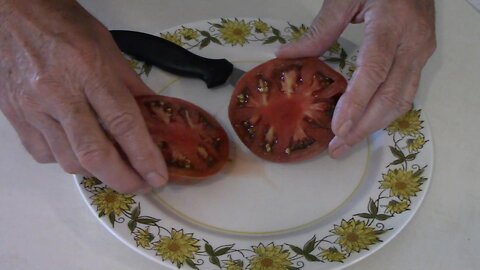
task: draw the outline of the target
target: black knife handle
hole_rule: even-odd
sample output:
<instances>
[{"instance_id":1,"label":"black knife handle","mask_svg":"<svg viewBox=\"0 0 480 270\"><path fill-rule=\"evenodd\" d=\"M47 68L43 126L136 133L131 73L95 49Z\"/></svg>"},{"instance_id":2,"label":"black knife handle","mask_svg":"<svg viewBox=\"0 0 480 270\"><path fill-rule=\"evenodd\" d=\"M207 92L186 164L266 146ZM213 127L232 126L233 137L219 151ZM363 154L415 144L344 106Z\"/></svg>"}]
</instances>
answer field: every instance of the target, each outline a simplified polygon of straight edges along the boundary
<instances>
[{"instance_id":1,"label":"black knife handle","mask_svg":"<svg viewBox=\"0 0 480 270\"><path fill-rule=\"evenodd\" d=\"M181 76L198 78L204 81L209 89L210 88L224 84L233 71L233 65L225 59L211 59L202 57L193 53L174 43L160 37L140 32L121 30L112 30L110 32L121 51L139 60L153 65L168 72Z\"/></svg>"}]
</instances>

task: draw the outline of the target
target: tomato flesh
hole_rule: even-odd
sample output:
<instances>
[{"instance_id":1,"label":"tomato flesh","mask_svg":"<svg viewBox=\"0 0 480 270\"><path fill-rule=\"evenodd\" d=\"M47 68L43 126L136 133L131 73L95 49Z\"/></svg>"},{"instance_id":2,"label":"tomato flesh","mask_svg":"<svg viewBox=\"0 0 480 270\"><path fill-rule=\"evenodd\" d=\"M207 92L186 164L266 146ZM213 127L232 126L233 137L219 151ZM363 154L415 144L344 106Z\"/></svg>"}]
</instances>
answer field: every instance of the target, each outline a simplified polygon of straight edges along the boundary
<instances>
[{"instance_id":1,"label":"tomato flesh","mask_svg":"<svg viewBox=\"0 0 480 270\"><path fill-rule=\"evenodd\" d=\"M312 157L325 149L332 138L331 123L332 114L339 97L345 90L347 83L343 76L317 58L303 58L301 59L273 59L258 66L248 72L239 80L233 93L229 106L229 117L235 131L244 144L255 154L264 159L276 162L290 162L302 160Z\"/></svg>"},{"instance_id":2,"label":"tomato flesh","mask_svg":"<svg viewBox=\"0 0 480 270\"><path fill-rule=\"evenodd\" d=\"M161 151L167 165L170 178L178 182L182 182L194 179L202 179L217 173L222 169L228 159L229 151L229 139L224 129L210 114L199 107L187 101L176 98L157 95L150 96L140 96L136 98L150 133L154 141Z\"/></svg>"}]
</instances>

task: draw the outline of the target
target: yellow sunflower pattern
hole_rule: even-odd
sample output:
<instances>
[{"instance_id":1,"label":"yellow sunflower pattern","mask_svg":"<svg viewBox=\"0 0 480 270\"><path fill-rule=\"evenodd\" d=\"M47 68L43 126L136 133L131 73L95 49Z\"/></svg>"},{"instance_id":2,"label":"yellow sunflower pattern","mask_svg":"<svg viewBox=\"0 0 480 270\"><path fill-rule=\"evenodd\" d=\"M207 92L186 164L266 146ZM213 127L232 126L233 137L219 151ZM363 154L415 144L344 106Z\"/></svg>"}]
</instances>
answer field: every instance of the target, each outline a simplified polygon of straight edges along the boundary
<instances>
[{"instance_id":1,"label":"yellow sunflower pattern","mask_svg":"<svg viewBox=\"0 0 480 270\"><path fill-rule=\"evenodd\" d=\"M221 39L227 44L234 46L239 45L243 46L244 44L248 42L248 38L250 35L252 30L252 26L244 20L237 20L239 19L232 20L226 19L222 21L221 27L219 29Z\"/></svg>"},{"instance_id":2,"label":"yellow sunflower pattern","mask_svg":"<svg viewBox=\"0 0 480 270\"><path fill-rule=\"evenodd\" d=\"M154 244L154 248L159 256L161 256L162 260L167 260L175 264L180 268L188 260L193 260L196 253L200 250L198 245L199 240L193 238L193 234L189 233L184 233L183 229L179 230L172 229L170 236L165 236L161 237L159 241Z\"/></svg>"},{"instance_id":3,"label":"yellow sunflower pattern","mask_svg":"<svg viewBox=\"0 0 480 270\"><path fill-rule=\"evenodd\" d=\"M412 136L419 135L420 131L423 127L422 126L423 121L420 120L420 110L413 110L415 109L409 111L391 123L386 129L390 134L397 133L404 136Z\"/></svg>"},{"instance_id":4,"label":"yellow sunflower pattern","mask_svg":"<svg viewBox=\"0 0 480 270\"><path fill-rule=\"evenodd\" d=\"M345 253L340 252L337 248L333 247L331 247L324 250L320 253L321 258L326 261L331 262L343 262L346 258L347 257Z\"/></svg>"},{"instance_id":5,"label":"yellow sunflower pattern","mask_svg":"<svg viewBox=\"0 0 480 270\"><path fill-rule=\"evenodd\" d=\"M197 30L191 28L183 27L181 29L177 30L177 33L186 40L196 40L199 38L199 34Z\"/></svg>"},{"instance_id":6,"label":"yellow sunflower pattern","mask_svg":"<svg viewBox=\"0 0 480 270\"><path fill-rule=\"evenodd\" d=\"M139 246L146 249L151 247L151 241L155 238L153 234L149 231L149 227L148 227L144 229L140 228L138 228L133 232L134 236L134 239L137 245L138 246Z\"/></svg>"},{"instance_id":7,"label":"yellow sunflower pattern","mask_svg":"<svg viewBox=\"0 0 480 270\"><path fill-rule=\"evenodd\" d=\"M84 177L84 178L81 184L82 184L84 188L88 190L88 189L92 189L93 187L102 183L101 181L94 177Z\"/></svg>"},{"instance_id":8,"label":"yellow sunflower pattern","mask_svg":"<svg viewBox=\"0 0 480 270\"><path fill-rule=\"evenodd\" d=\"M387 212L391 213L392 214L399 214L409 210L410 202L407 200L403 200L399 201L395 200L391 200L386 207Z\"/></svg>"},{"instance_id":9,"label":"yellow sunflower pattern","mask_svg":"<svg viewBox=\"0 0 480 270\"><path fill-rule=\"evenodd\" d=\"M256 270L288 270L292 263L289 259L290 253L281 246L271 243L266 246L262 244L252 248L255 254L249 259L250 263L250 267L247 269Z\"/></svg>"},{"instance_id":10,"label":"yellow sunflower pattern","mask_svg":"<svg viewBox=\"0 0 480 270\"><path fill-rule=\"evenodd\" d=\"M243 261L239 260L233 260L231 259L225 262L225 269L228 270L243 270Z\"/></svg>"},{"instance_id":11,"label":"yellow sunflower pattern","mask_svg":"<svg viewBox=\"0 0 480 270\"><path fill-rule=\"evenodd\" d=\"M270 31L270 26L266 23L260 19L259 19L255 21L254 20L253 24L255 31L255 32L265 34Z\"/></svg>"},{"instance_id":12,"label":"yellow sunflower pattern","mask_svg":"<svg viewBox=\"0 0 480 270\"><path fill-rule=\"evenodd\" d=\"M299 40L308 30L309 28L303 24L299 27L291 25L290 25L292 29L292 32L290 40L293 41Z\"/></svg>"},{"instance_id":13,"label":"yellow sunflower pattern","mask_svg":"<svg viewBox=\"0 0 480 270\"><path fill-rule=\"evenodd\" d=\"M424 136L423 135L419 135L416 137L411 139L407 139L406 144L407 142L407 148L410 153L419 152L423 147L427 141L426 141Z\"/></svg>"},{"instance_id":14,"label":"yellow sunflower pattern","mask_svg":"<svg viewBox=\"0 0 480 270\"><path fill-rule=\"evenodd\" d=\"M378 243L380 240L374 228L367 225L365 221L356 220L352 218L348 221L344 220L341 221L340 225L334 225L334 228L331 232L338 236L338 237L336 242L348 253L355 252L359 252L362 250L368 250L369 246Z\"/></svg>"},{"instance_id":15,"label":"yellow sunflower pattern","mask_svg":"<svg viewBox=\"0 0 480 270\"><path fill-rule=\"evenodd\" d=\"M164 261L168 261L180 268L204 269L249 270L299 270L304 268L306 262L313 263L344 263L352 253L359 253L381 242L382 234L395 228L389 228L385 221L409 210L413 200L421 190L422 183L427 179L422 176L424 168L414 162L428 141L422 131L421 111L413 109L391 123L385 130L395 143L389 148L396 159L387 166L379 181L379 193L377 198L371 198L367 206L367 212L353 215L351 219L344 219L333 225L328 236L317 239L315 235L301 247L287 243L255 243L252 247L235 249L236 244L232 243L213 248L205 238L202 243L193 233L186 232L181 228L163 228L160 219L140 215L140 204L135 202L134 195L120 194L102 184L99 179L84 177L80 184L92 194L90 202L100 216L108 216L112 226L123 223L128 224L134 243L140 248L153 252ZM251 20L234 18L211 22L209 29L198 29L182 26L174 31L159 33L161 37L189 49L197 47L201 49L213 43L220 45L241 46L251 42L259 42L263 44L296 40L305 34L308 29L305 25L295 26L290 24L284 29L277 29L260 19ZM349 77L355 70L354 58L350 58L337 41L326 53L326 60L339 61L339 68ZM132 68L148 76L148 70L137 60L128 61Z\"/></svg>"},{"instance_id":16,"label":"yellow sunflower pattern","mask_svg":"<svg viewBox=\"0 0 480 270\"><path fill-rule=\"evenodd\" d=\"M160 37L178 45L182 46L183 44L182 40L182 36L178 33L177 32L173 33L166 32L168 33L162 33L161 32Z\"/></svg>"},{"instance_id":17,"label":"yellow sunflower pattern","mask_svg":"<svg viewBox=\"0 0 480 270\"><path fill-rule=\"evenodd\" d=\"M92 197L92 205L96 206L99 216L108 215L106 216L114 214L116 216L120 215L125 211L129 211L131 207L135 202L133 199L134 195L121 194L108 187L104 187L99 189Z\"/></svg>"},{"instance_id":18,"label":"yellow sunflower pattern","mask_svg":"<svg viewBox=\"0 0 480 270\"><path fill-rule=\"evenodd\" d=\"M421 189L420 187L422 183L421 181L421 177L417 175L414 171L401 169L394 169L389 171L383 175L383 180L379 182L381 184L380 188L385 189L390 191L390 195L402 199L408 199L413 196L415 196Z\"/></svg>"}]
</instances>

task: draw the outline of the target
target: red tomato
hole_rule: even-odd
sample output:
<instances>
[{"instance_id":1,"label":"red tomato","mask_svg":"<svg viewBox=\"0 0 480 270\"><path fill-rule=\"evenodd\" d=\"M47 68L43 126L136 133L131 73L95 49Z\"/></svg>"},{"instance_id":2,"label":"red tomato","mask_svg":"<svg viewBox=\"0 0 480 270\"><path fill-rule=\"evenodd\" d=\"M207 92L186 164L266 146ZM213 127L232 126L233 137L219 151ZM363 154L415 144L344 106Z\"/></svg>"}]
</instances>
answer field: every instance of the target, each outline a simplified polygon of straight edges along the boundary
<instances>
[{"instance_id":1,"label":"red tomato","mask_svg":"<svg viewBox=\"0 0 480 270\"><path fill-rule=\"evenodd\" d=\"M205 178L219 172L223 167L228 159L229 151L229 140L225 131L219 123L207 112L199 107L187 101L176 98L157 95L136 97L149 131L154 141L158 146L162 153L167 165L170 178L174 181L179 182L189 182L192 180Z\"/></svg>"},{"instance_id":2,"label":"red tomato","mask_svg":"<svg viewBox=\"0 0 480 270\"><path fill-rule=\"evenodd\" d=\"M346 88L347 83L344 77L326 64L317 58L304 58L300 59L273 59L254 68L245 74L238 82L233 93L229 106L229 117L235 131L244 144L256 155L267 160L277 162L290 162L302 160L312 157L325 149L332 138L331 123L332 115L337 101Z\"/></svg>"}]
</instances>

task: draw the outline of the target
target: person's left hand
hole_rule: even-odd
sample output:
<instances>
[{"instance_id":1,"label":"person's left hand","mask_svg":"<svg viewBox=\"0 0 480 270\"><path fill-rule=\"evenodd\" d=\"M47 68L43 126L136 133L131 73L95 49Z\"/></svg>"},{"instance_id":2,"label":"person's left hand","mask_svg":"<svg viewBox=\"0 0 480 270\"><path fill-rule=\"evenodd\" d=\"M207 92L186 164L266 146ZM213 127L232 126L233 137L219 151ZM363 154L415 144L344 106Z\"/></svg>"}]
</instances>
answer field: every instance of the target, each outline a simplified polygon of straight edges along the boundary
<instances>
[{"instance_id":1,"label":"person's left hand","mask_svg":"<svg viewBox=\"0 0 480 270\"><path fill-rule=\"evenodd\" d=\"M291 58L322 55L338 38L349 23L365 22L365 35L357 60L357 67L346 91L339 100L335 110L332 122L332 129L335 135L334 139L329 143L329 153L333 158L337 158L344 154L350 147L360 142L370 134L385 127L398 117L410 110L419 84L421 71L436 47L435 35L434 0L404 0L400 1L390 0L325 0L322 8L304 37L297 42L290 43L280 48L277 53L278 57Z\"/></svg>"}]
</instances>

